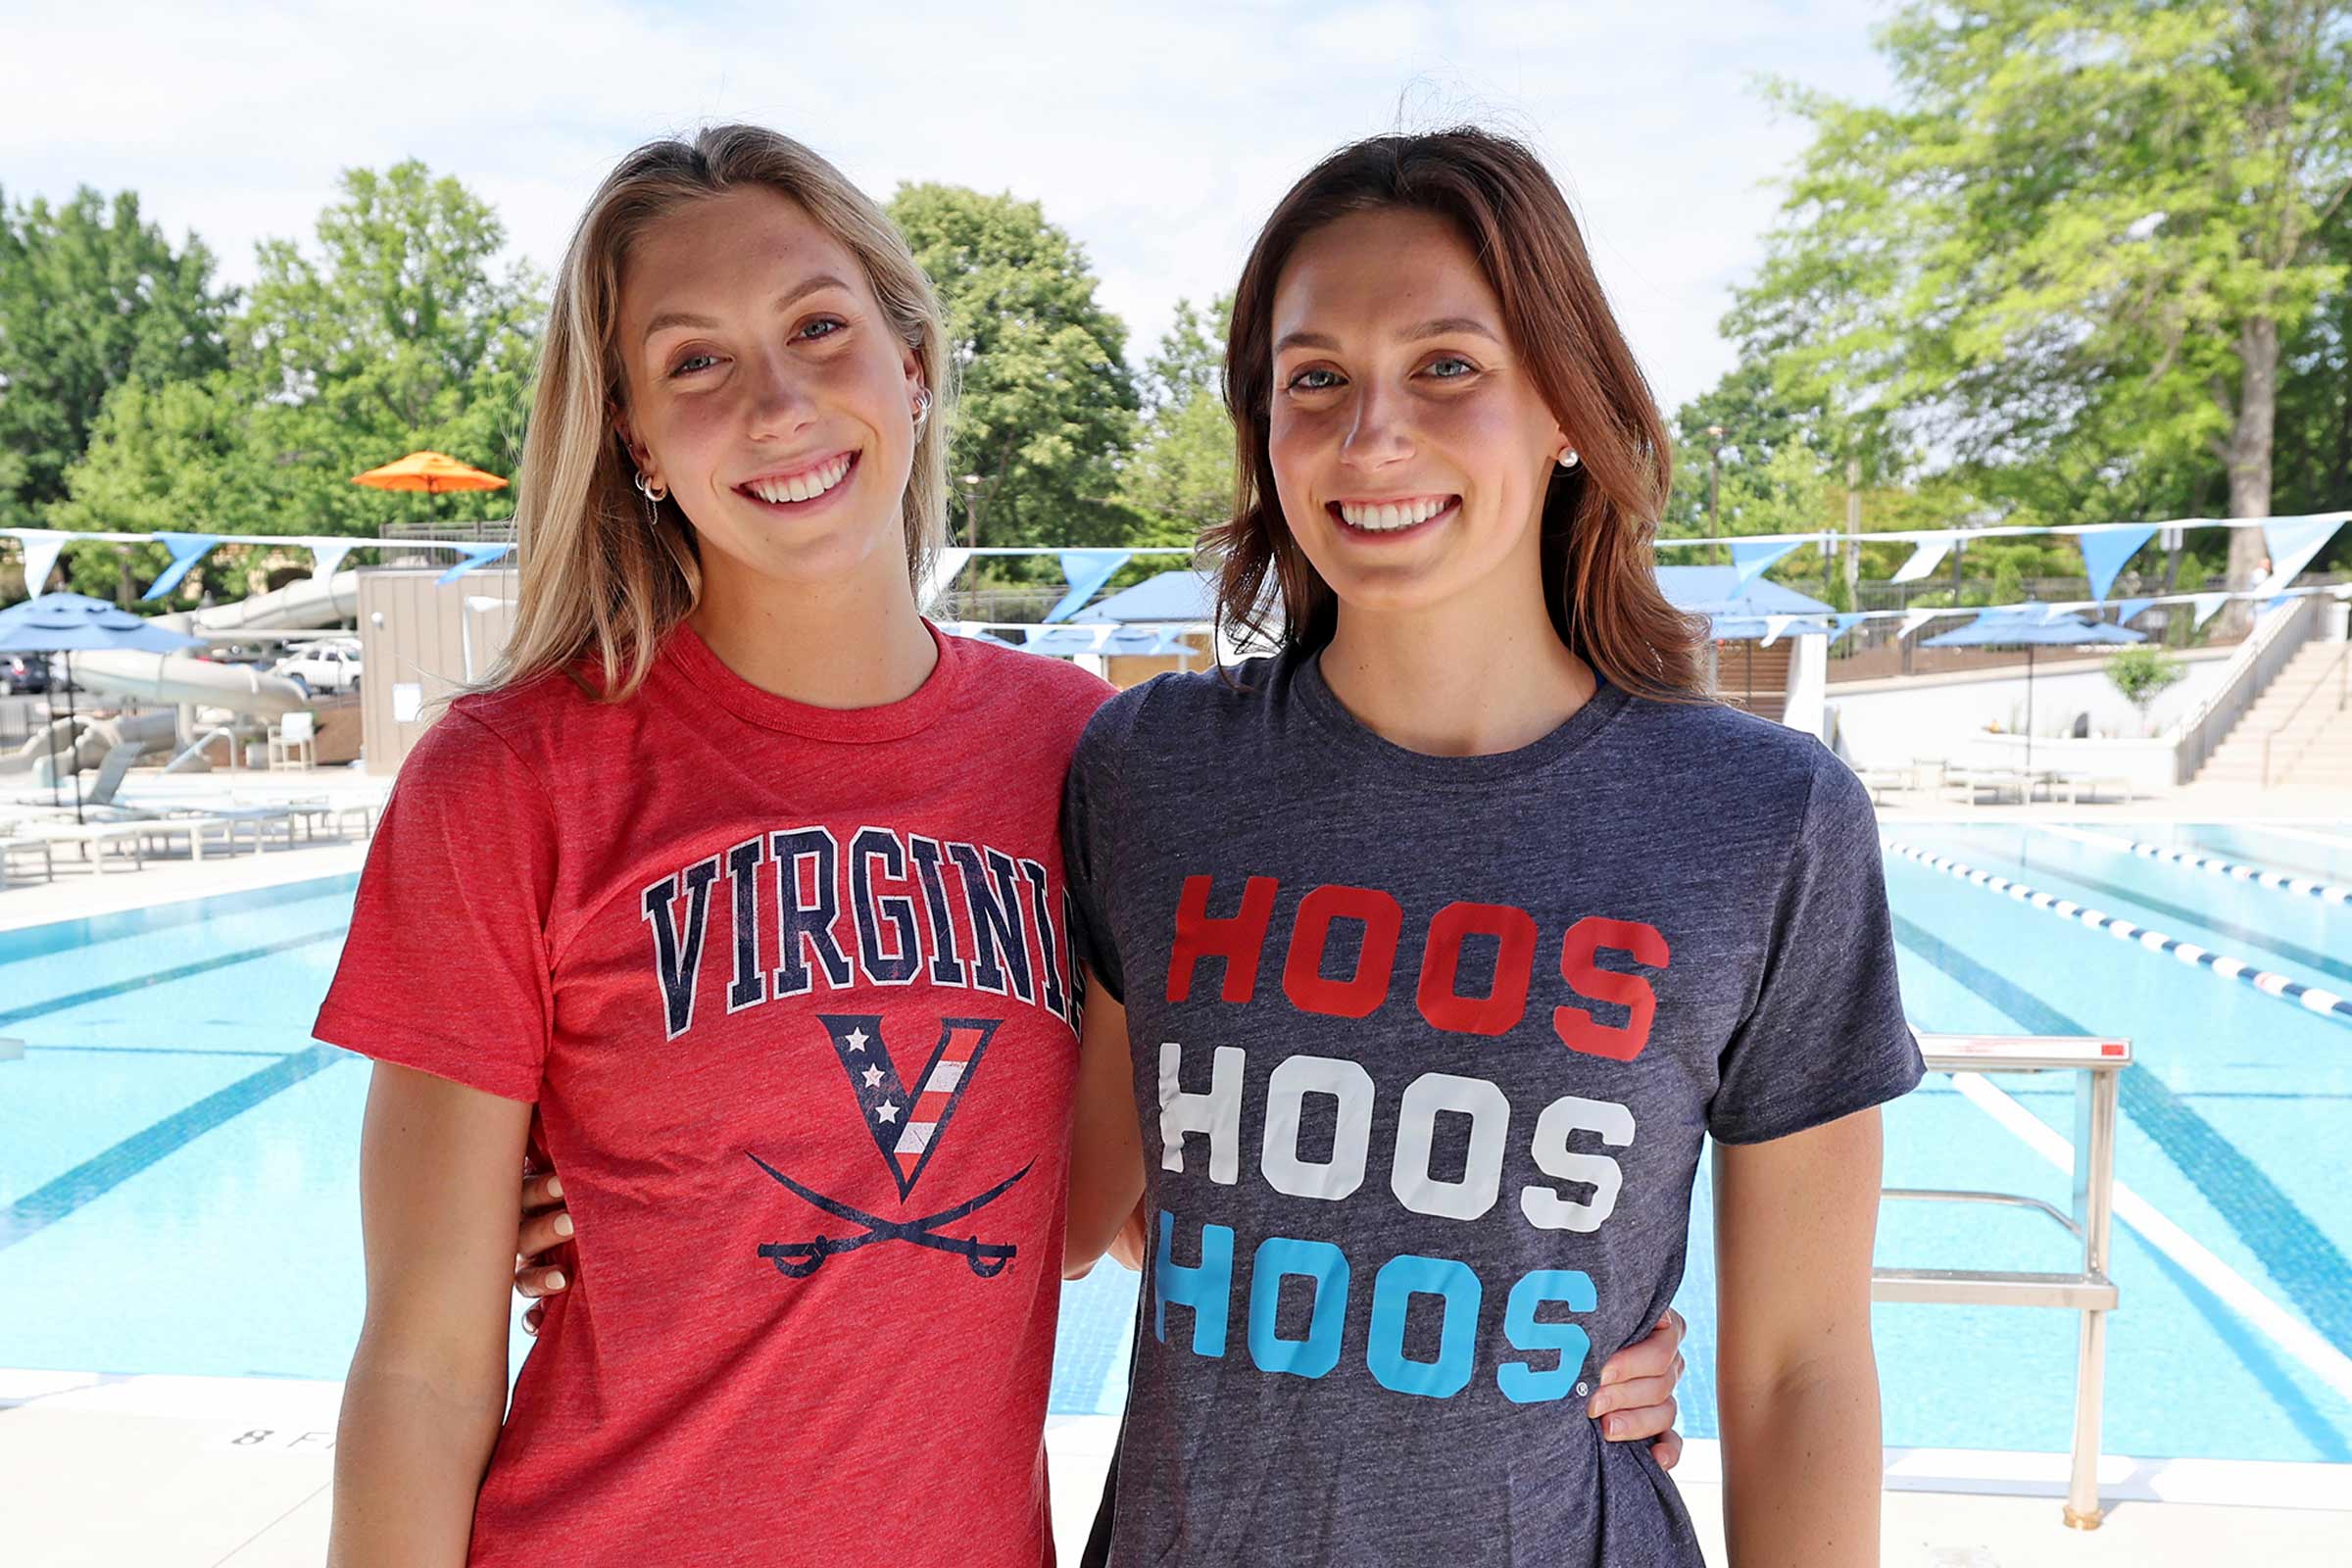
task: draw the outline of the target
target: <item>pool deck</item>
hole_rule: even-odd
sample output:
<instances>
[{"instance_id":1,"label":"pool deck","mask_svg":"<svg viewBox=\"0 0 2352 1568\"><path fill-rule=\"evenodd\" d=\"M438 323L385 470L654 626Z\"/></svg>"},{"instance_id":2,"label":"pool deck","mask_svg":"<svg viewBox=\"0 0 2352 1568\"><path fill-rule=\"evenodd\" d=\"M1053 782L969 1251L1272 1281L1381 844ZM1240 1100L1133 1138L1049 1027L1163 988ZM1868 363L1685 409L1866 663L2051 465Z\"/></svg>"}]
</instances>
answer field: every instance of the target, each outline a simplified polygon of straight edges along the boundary
<instances>
[{"instance_id":1,"label":"pool deck","mask_svg":"<svg viewBox=\"0 0 2352 1568\"><path fill-rule=\"evenodd\" d=\"M297 1380L107 1376L0 1369L0 1472L10 1505L0 1516L0 1562L42 1568L137 1562L150 1568L248 1568L322 1561L330 1512L331 1451L340 1385ZM2352 1563L2352 1465L2107 1459L2101 1470L2106 1525L2088 1534L2061 1526L2064 1455L1888 1450L1883 1559L1891 1568L2006 1568L2043 1564L2208 1565L2234 1560L2275 1568ZM62 858L55 881L0 888L0 930L357 871L367 846L348 839L189 862L162 858L137 871L96 874ZM2352 817L2352 789L2293 791L2190 786L2128 802L1968 807L1930 791L1893 793L1879 808L1889 824L2021 822L2310 822L2339 835ZM1084 1539L1117 1425L1107 1416L1056 1419L1048 1430L1058 1540L1066 1562ZM1717 1446L1694 1442L1678 1476L1711 1563L1725 1563ZM195 785L195 792L329 794L380 801L388 782L348 773L288 776L226 775Z\"/></svg>"},{"instance_id":2,"label":"pool deck","mask_svg":"<svg viewBox=\"0 0 2352 1568\"><path fill-rule=\"evenodd\" d=\"M322 1562L330 1519L332 1442L341 1385L324 1382L150 1377L95 1379L68 1374L0 1371L0 1468L13 1502L0 1522L0 1559L28 1567L282 1568ZM2097 1532L2069 1531L2060 1521L2064 1456L1889 1450L1882 1559L1890 1568L2014 1568L2042 1564L2131 1564L2137 1568L2201 1568L2231 1559L2281 1568L2352 1562L2352 1465L2107 1461L2102 1471L2107 1519ZM1116 1418L1095 1416L1050 1422L1048 1437L1057 1538L1064 1562L1076 1560L1116 1433ZM1710 1562L1724 1563L1717 1446L1693 1443L1678 1477Z\"/></svg>"}]
</instances>

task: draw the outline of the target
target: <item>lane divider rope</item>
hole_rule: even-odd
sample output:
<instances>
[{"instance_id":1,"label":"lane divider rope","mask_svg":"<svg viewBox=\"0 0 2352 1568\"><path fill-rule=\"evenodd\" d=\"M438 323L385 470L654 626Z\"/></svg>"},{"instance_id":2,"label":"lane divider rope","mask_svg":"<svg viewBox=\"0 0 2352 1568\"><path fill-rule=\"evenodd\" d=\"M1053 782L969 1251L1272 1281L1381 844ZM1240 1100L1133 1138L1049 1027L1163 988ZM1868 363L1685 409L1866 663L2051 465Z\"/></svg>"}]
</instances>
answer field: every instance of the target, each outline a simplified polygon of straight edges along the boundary
<instances>
[{"instance_id":1,"label":"lane divider rope","mask_svg":"<svg viewBox=\"0 0 2352 1568\"><path fill-rule=\"evenodd\" d=\"M1882 848L1947 874L2110 935L2248 985L2265 994L2293 1003L2314 1013L2352 1027L2352 1002L2334 993L2258 967L2233 956L2222 955L2025 885L1883 835Z\"/></svg>"},{"instance_id":2,"label":"lane divider rope","mask_svg":"<svg viewBox=\"0 0 2352 1568\"><path fill-rule=\"evenodd\" d=\"M2328 884L2266 868L2143 842L2052 824L2036 824L2041 830L2051 834L2129 853L2154 860L2192 867L2278 891L2311 896L2335 905L2352 905L2352 886Z\"/></svg>"}]
</instances>

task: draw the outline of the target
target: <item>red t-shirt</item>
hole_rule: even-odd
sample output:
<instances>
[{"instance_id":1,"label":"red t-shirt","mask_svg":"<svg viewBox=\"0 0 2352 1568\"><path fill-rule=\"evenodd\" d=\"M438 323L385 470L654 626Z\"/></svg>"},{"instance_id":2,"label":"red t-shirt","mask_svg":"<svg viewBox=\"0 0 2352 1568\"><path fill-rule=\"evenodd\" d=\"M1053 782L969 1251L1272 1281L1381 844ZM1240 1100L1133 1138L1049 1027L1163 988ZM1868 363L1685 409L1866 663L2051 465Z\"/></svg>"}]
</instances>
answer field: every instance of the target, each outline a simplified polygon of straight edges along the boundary
<instances>
[{"instance_id":1,"label":"red t-shirt","mask_svg":"<svg viewBox=\"0 0 2352 1568\"><path fill-rule=\"evenodd\" d=\"M596 705L560 676L457 702L408 759L371 850L338 973L315 1026L319 1039L511 1099L533 1101L532 1149L560 1174L579 1231L478 1494L470 1563L1041 1564L1053 1560L1042 1439L1055 1325L1076 1044L1073 970L1056 818L1076 735L1109 688L1061 662L941 635L936 671L906 701L858 710L817 710L753 688L681 627L630 701Z\"/></svg>"}]
</instances>

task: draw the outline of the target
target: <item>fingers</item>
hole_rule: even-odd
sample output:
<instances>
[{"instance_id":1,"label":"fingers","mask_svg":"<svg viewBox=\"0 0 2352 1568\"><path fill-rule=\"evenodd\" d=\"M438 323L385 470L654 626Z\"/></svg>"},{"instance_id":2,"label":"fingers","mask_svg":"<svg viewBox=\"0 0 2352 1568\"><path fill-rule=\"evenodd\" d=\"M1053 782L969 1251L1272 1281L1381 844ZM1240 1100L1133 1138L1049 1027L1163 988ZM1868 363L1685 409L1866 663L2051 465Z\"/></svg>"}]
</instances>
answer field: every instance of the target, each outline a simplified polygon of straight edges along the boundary
<instances>
[{"instance_id":1,"label":"fingers","mask_svg":"<svg viewBox=\"0 0 2352 1568\"><path fill-rule=\"evenodd\" d=\"M521 1320L522 1326L526 1334L535 1336L539 1333L546 1309L542 1303L534 1301L525 1311Z\"/></svg>"},{"instance_id":2,"label":"fingers","mask_svg":"<svg viewBox=\"0 0 2352 1568\"><path fill-rule=\"evenodd\" d=\"M573 1224L567 1212L562 1209L553 1209L526 1216L518 1232L516 1251L521 1258L539 1257L573 1235Z\"/></svg>"},{"instance_id":3,"label":"fingers","mask_svg":"<svg viewBox=\"0 0 2352 1568\"><path fill-rule=\"evenodd\" d=\"M521 1206L527 1212L555 1206L563 1201L562 1178L551 1172L527 1175L521 1189Z\"/></svg>"},{"instance_id":4,"label":"fingers","mask_svg":"<svg viewBox=\"0 0 2352 1568\"><path fill-rule=\"evenodd\" d=\"M536 1299L559 1293L567 1288L568 1278L561 1268L553 1267L529 1268L517 1268L515 1276L515 1289L518 1294L528 1298Z\"/></svg>"},{"instance_id":5,"label":"fingers","mask_svg":"<svg viewBox=\"0 0 2352 1568\"><path fill-rule=\"evenodd\" d=\"M1643 1339L1621 1349L1603 1365L1600 1381L1604 1387L1625 1379L1664 1375L1671 1367L1678 1378L1680 1374L1679 1348L1687 1327L1680 1314L1670 1309Z\"/></svg>"},{"instance_id":6,"label":"fingers","mask_svg":"<svg viewBox=\"0 0 2352 1568\"><path fill-rule=\"evenodd\" d=\"M1683 1451L1683 1441L1679 1433L1670 1429L1651 1446L1651 1453L1662 1469L1671 1471L1679 1461Z\"/></svg>"},{"instance_id":7,"label":"fingers","mask_svg":"<svg viewBox=\"0 0 2352 1568\"><path fill-rule=\"evenodd\" d=\"M1631 1392L1625 1397L1638 1398L1641 1402L1620 1407L1614 1405L1599 1417L1603 1437L1608 1441L1619 1442L1657 1437L1672 1429L1678 1412L1670 1382L1660 1379L1638 1381L1621 1387Z\"/></svg>"}]
</instances>

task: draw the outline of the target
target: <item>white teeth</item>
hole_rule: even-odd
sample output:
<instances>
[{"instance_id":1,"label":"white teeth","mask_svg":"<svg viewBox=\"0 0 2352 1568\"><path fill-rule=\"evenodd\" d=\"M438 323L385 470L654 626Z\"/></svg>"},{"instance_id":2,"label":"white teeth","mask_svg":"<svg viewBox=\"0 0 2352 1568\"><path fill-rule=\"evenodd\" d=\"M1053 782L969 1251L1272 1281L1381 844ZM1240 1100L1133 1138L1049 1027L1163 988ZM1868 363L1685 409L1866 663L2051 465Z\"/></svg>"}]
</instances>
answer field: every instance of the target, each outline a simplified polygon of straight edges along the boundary
<instances>
[{"instance_id":1,"label":"white teeth","mask_svg":"<svg viewBox=\"0 0 2352 1568\"><path fill-rule=\"evenodd\" d=\"M808 472L785 479L754 481L746 486L754 495L770 504L798 503L814 499L838 485L846 475L851 466L851 457L843 456Z\"/></svg>"},{"instance_id":2,"label":"white teeth","mask_svg":"<svg viewBox=\"0 0 2352 1568\"><path fill-rule=\"evenodd\" d=\"M1361 505L1343 503L1338 507L1343 519L1348 526L1366 531L1395 531L1427 521L1452 504L1450 498L1396 504Z\"/></svg>"}]
</instances>

